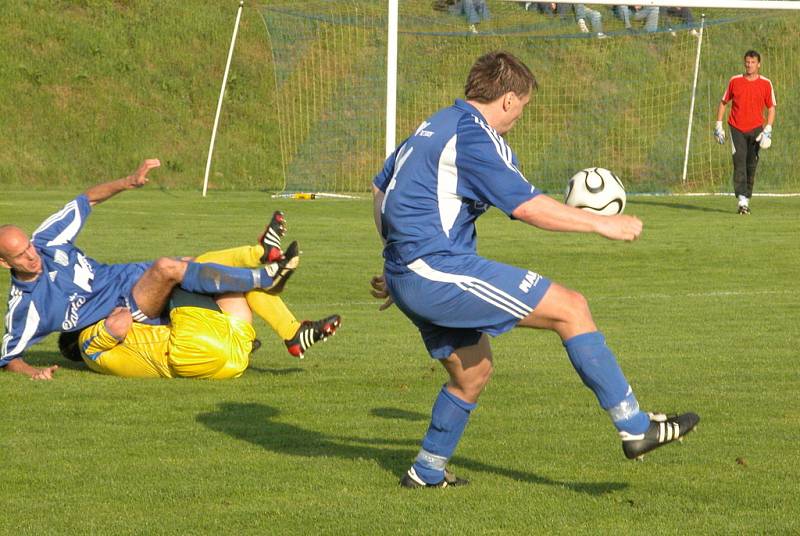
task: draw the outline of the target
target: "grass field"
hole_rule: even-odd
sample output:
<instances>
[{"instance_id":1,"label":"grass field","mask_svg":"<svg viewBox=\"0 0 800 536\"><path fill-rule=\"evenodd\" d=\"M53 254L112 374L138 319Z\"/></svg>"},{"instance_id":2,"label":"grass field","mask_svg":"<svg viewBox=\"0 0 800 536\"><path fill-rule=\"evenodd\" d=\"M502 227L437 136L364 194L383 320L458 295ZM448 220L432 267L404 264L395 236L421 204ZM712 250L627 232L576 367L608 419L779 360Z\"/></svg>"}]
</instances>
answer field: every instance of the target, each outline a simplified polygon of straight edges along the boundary
<instances>
[{"instance_id":1,"label":"grass field","mask_svg":"<svg viewBox=\"0 0 800 536\"><path fill-rule=\"evenodd\" d=\"M704 420L684 443L655 451L642 464L624 460L612 426L574 373L556 336L541 332L512 332L495 340L496 371L452 461L452 468L473 482L466 489L400 490L396 481L414 457L444 373L427 356L412 325L395 309L380 313L368 292L368 278L381 269L379 245L372 228L370 201L275 201L260 193L214 193L205 201L195 192L166 192L151 188L124 194L96 208L78 243L99 261L121 262L221 248L252 241L273 209L280 206L288 213L289 238L301 241L302 266L285 291L285 299L300 319L340 312L345 320L338 335L299 361L289 357L278 339L259 323L258 331L265 344L242 379L223 382L179 380L125 380L97 375L58 358L52 336L27 354L31 363L62 365L53 382L33 382L14 374L1 374L4 408L0 426L0 481L5 492L0 534L544 534L787 534L800 532L796 491L800 412L797 355L799 198L755 198L752 217L736 217L733 198L632 197L627 210L646 221L642 240L626 245L590 236L546 233L511 222L494 210L479 221L480 253L534 269L584 293L645 408L664 411L695 410ZM30 231L74 193L5 191L0 202L0 221L13 221ZM0 288L8 288L8 275L1 273Z\"/></svg>"}]
</instances>

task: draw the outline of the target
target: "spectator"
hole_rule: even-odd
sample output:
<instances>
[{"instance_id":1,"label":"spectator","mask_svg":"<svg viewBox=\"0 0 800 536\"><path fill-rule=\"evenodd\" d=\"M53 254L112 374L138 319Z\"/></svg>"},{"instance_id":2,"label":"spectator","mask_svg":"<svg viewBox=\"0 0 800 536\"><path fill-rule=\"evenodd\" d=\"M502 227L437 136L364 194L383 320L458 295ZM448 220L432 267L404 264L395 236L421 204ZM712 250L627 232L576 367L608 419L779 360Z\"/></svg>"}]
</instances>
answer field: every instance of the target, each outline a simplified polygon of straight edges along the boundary
<instances>
[{"instance_id":1,"label":"spectator","mask_svg":"<svg viewBox=\"0 0 800 536\"><path fill-rule=\"evenodd\" d=\"M478 33L477 25L481 22L489 19L490 16L488 7L485 0L462 0L461 5L461 13L466 16L469 27L469 31L472 33Z\"/></svg>"},{"instance_id":2,"label":"spectator","mask_svg":"<svg viewBox=\"0 0 800 536\"><path fill-rule=\"evenodd\" d=\"M646 32L651 33L657 31L658 27L659 8L654 6L644 7L640 5L635 5L631 6L625 5L616 5L616 14L623 22L626 30L632 31L632 27L631 20L638 21L645 20L644 28Z\"/></svg>"},{"instance_id":3,"label":"spectator","mask_svg":"<svg viewBox=\"0 0 800 536\"><path fill-rule=\"evenodd\" d=\"M586 19L589 19L592 29L592 33L596 34L597 37L602 39L606 37L602 30L602 16L600 12L587 7L584 3L578 3L574 5L575 13L579 29L583 33L590 33L586 23Z\"/></svg>"}]
</instances>

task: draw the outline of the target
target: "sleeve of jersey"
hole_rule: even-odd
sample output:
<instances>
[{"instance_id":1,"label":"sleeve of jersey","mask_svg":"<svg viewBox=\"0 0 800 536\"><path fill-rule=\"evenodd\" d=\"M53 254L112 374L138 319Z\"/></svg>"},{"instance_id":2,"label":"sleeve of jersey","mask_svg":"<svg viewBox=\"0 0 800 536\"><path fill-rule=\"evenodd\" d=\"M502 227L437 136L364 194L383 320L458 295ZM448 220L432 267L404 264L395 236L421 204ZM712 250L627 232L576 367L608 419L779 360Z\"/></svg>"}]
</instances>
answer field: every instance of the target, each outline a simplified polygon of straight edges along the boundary
<instances>
[{"instance_id":1,"label":"sleeve of jersey","mask_svg":"<svg viewBox=\"0 0 800 536\"><path fill-rule=\"evenodd\" d=\"M725 104L727 104L731 99L733 80L733 78L731 78L722 97L721 102Z\"/></svg>"},{"instance_id":2,"label":"sleeve of jersey","mask_svg":"<svg viewBox=\"0 0 800 536\"><path fill-rule=\"evenodd\" d=\"M456 144L456 165L458 176L458 194L468 198L487 203L498 208L509 216L521 204L539 195L541 191L527 181L519 170L513 153L501 136L484 124L476 122L472 116L465 116L459 126Z\"/></svg>"},{"instance_id":3,"label":"sleeve of jersey","mask_svg":"<svg viewBox=\"0 0 800 536\"><path fill-rule=\"evenodd\" d=\"M69 202L60 210L46 219L33 234L33 243L40 247L56 246L74 242L91 212L91 206L85 194L81 195Z\"/></svg>"},{"instance_id":4,"label":"sleeve of jersey","mask_svg":"<svg viewBox=\"0 0 800 536\"><path fill-rule=\"evenodd\" d=\"M5 367L10 361L21 356L28 347L42 339L42 335L36 335L40 319L38 311L32 301L25 307L20 296L14 296L13 291L9 303L9 309L5 321L5 331L2 341L2 351L0 355L0 367Z\"/></svg>"},{"instance_id":5,"label":"sleeve of jersey","mask_svg":"<svg viewBox=\"0 0 800 536\"><path fill-rule=\"evenodd\" d=\"M373 185L383 192L385 192L393 176L397 154L405 144L405 140L398 148L387 157L381 170L375 177L373 181Z\"/></svg>"},{"instance_id":6,"label":"sleeve of jersey","mask_svg":"<svg viewBox=\"0 0 800 536\"><path fill-rule=\"evenodd\" d=\"M112 349L121 343L108 332L105 326L105 321L103 320L83 330L80 335L81 351L88 357L93 360L97 360L102 353Z\"/></svg>"}]
</instances>

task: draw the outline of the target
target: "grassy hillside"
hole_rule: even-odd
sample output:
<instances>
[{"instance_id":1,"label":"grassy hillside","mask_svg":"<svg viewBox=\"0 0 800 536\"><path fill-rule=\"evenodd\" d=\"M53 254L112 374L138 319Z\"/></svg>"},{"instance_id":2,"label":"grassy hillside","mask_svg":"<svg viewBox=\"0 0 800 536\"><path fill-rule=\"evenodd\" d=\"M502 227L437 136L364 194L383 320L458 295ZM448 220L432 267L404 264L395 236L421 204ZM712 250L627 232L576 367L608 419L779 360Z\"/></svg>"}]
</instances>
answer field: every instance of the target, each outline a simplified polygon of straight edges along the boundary
<instances>
[{"instance_id":1,"label":"grassy hillside","mask_svg":"<svg viewBox=\"0 0 800 536\"><path fill-rule=\"evenodd\" d=\"M403 139L423 118L461 94L464 76L474 57L490 49L508 48L532 66L542 87L509 138L527 175L547 191L561 191L567 178L580 168L600 165L614 170L632 191L730 191L730 148L716 145L711 135L717 102L728 78L740 70L742 52L753 47L764 55L763 70L775 83L780 105L800 99L798 16L785 13L741 13L707 9L709 27L704 40L687 183L680 184L696 43L678 20L662 17L658 35L628 34L607 7L599 7L608 39L600 40L579 34L572 15L559 20L523 10L519 5L490 0L492 19L481 24L478 36L467 33L464 17L432 10L430 0L409 0L401 3L398 114L398 140ZM0 187L48 188L67 185L77 187L125 173L144 157L159 156L166 167L157 177L164 188L195 189L201 187L211 129L237 6L237 1L36 1L7 3L0 24ZM286 170L291 188L365 191L384 156L385 1L379 0L278 0L246 3L221 120L211 179L212 188L281 190ZM756 190L782 192L800 190L792 156L800 150L799 111L780 106L772 149L764 155ZM665 30L674 25L676 36Z\"/></svg>"},{"instance_id":2,"label":"grassy hillside","mask_svg":"<svg viewBox=\"0 0 800 536\"><path fill-rule=\"evenodd\" d=\"M46 188L65 185L86 185L105 177L125 174L144 157L160 157L167 171L160 174L159 183L166 187L197 188L201 186L213 120L238 3L195 0L176 2L134 1L41 1L4 3L0 26L0 177L1 187ZM276 144L277 128L270 116L270 89L273 85L263 22L256 10L244 10L221 121L211 183L219 188L279 188L279 162L268 148Z\"/></svg>"}]
</instances>

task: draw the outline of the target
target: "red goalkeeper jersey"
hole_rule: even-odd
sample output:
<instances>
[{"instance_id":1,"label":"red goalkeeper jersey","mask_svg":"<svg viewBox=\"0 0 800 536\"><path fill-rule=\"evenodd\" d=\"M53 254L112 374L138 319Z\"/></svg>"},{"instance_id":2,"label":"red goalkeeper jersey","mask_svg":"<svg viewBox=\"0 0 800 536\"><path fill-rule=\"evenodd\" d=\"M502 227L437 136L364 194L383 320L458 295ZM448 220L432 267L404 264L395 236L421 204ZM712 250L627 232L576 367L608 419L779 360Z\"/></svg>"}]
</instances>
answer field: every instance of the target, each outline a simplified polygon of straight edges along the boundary
<instances>
[{"instance_id":1,"label":"red goalkeeper jersey","mask_svg":"<svg viewBox=\"0 0 800 536\"><path fill-rule=\"evenodd\" d=\"M732 101L732 106L728 121L731 126L742 132L748 132L764 124L763 110L777 105L772 82L768 79L760 75L757 79L750 81L740 74L732 77L722 98L723 104Z\"/></svg>"}]
</instances>

